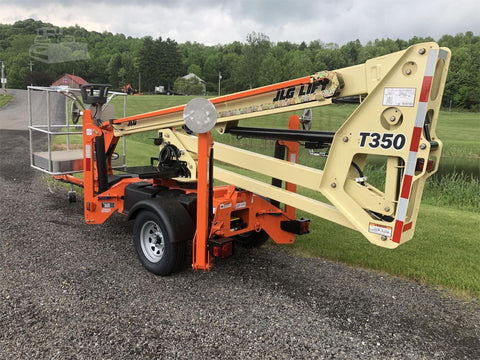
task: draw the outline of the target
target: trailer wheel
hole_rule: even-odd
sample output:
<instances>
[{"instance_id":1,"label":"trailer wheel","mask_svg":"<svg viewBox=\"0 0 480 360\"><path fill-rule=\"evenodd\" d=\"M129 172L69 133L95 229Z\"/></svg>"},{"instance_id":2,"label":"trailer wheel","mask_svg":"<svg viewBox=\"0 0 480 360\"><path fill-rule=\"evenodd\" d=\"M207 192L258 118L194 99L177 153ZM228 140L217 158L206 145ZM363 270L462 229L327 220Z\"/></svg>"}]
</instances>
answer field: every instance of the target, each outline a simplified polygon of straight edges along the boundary
<instances>
[{"instance_id":1,"label":"trailer wheel","mask_svg":"<svg viewBox=\"0 0 480 360\"><path fill-rule=\"evenodd\" d=\"M133 231L135 248L139 259L143 266L152 273L163 276L168 275L179 268L184 263L185 249L185 242L172 242L166 229L165 225L160 217L156 213L146 210L140 212L136 218Z\"/></svg>"},{"instance_id":2,"label":"trailer wheel","mask_svg":"<svg viewBox=\"0 0 480 360\"><path fill-rule=\"evenodd\" d=\"M233 238L237 241L237 243L246 248L254 248L262 246L262 245L268 240L269 236L264 230L258 231L260 232L253 231L238 235Z\"/></svg>"},{"instance_id":3,"label":"trailer wheel","mask_svg":"<svg viewBox=\"0 0 480 360\"><path fill-rule=\"evenodd\" d=\"M76 191L69 191L68 193L68 197L69 203L75 203L77 199Z\"/></svg>"}]
</instances>

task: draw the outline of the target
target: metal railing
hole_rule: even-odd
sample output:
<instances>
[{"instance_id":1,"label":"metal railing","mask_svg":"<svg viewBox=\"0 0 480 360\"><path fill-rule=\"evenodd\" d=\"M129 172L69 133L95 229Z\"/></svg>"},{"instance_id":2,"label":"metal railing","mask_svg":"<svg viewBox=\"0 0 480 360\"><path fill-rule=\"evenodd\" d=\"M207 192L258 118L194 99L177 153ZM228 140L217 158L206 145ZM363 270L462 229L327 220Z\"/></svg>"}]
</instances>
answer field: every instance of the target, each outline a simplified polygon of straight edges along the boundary
<instances>
[{"instance_id":1,"label":"metal railing","mask_svg":"<svg viewBox=\"0 0 480 360\"><path fill-rule=\"evenodd\" d=\"M27 99L28 104L30 155L30 167L52 175L64 175L82 172L83 160L83 151L82 146L73 146L79 143L77 138L82 136L82 124L74 124L72 112L75 109L85 108L81 100L80 89L75 89L63 87L49 87L29 86ZM126 104L127 94L119 92L109 92L109 97L102 109L114 116L114 110L111 100L118 96L123 96L123 117L126 117ZM112 164L115 169L126 167L126 139L123 137L123 154ZM59 137L65 138L58 142Z\"/></svg>"}]
</instances>

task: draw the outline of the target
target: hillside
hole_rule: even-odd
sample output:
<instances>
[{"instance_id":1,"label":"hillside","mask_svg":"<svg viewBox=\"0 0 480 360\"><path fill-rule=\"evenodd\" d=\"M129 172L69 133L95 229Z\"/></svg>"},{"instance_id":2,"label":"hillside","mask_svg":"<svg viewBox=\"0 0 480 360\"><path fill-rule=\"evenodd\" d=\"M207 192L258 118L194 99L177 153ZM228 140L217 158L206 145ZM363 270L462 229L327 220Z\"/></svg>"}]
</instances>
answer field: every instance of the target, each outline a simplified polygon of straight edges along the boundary
<instances>
[{"instance_id":1,"label":"hillside","mask_svg":"<svg viewBox=\"0 0 480 360\"><path fill-rule=\"evenodd\" d=\"M412 44L427 41L434 41L453 50L449 76L444 95L444 106L480 111L480 37L470 32L443 36L439 39L413 37L409 40L375 39L362 45L359 40L353 40L342 46L319 39L308 44L304 42L297 44L286 42L272 43L267 35L253 32L247 36L244 43L237 42L213 46L190 42L179 44L173 39L134 38L107 32L100 33L79 27L58 28L53 24L28 19L10 25L0 24L0 59L5 64L9 88L23 88L28 85L48 85L63 73L77 74L92 83L110 83L115 90L121 90L122 86L129 83L135 88L147 93L154 91L154 87L161 85L167 90L173 90L175 79L190 72L194 73L207 82L207 91L214 94L218 92L220 75L220 92L224 94L312 74L322 70L330 70L361 63L370 58L404 49ZM50 58L38 59L32 46L38 43L49 30L49 43L63 43L55 47L61 50L76 43L69 57L57 53L49 53Z\"/></svg>"}]
</instances>

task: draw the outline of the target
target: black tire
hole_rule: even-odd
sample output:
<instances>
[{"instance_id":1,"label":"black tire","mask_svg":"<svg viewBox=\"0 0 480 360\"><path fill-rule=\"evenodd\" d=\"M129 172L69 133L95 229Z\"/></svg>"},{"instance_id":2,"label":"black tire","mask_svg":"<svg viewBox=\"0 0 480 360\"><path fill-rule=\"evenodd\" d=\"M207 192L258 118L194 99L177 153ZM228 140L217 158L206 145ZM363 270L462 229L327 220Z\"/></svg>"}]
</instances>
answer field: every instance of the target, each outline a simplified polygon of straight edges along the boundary
<instances>
[{"instance_id":1,"label":"black tire","mask_svg":"<svg viewBox=\"0 0 480 360\"><path fill-rule=\"evenodd\" d=\"M165 276L180 269L184 263L186 242L173 242L164 223L158 214L147 210L143 210L137 215L133 230L134 243L138 258L144 267L149 271L157 275Z\"/></svg>"},{"instance_id":2,"label":"black tire","mask_svg":"<svg viewBox=\"0 0 480 360\"><path fill-rule=\"evenodd\" d=\"M75 203L77 198L76 193L75 191L69 191L68 193L68 197L69 203Z\"/></svg>"},{"instance_id":3,"label":"black tire","mask_svg":"<svg viewBox=\"0 0 480 360\"><path fill-rule=\"evenodd\" d=\"M262 230L258 232L254 231L248 232L234 237L235 241L240 245L246 248L254 248L262 246L267 240L268 240L269 236L264 230Z\"/></svg>"}]
</instances>

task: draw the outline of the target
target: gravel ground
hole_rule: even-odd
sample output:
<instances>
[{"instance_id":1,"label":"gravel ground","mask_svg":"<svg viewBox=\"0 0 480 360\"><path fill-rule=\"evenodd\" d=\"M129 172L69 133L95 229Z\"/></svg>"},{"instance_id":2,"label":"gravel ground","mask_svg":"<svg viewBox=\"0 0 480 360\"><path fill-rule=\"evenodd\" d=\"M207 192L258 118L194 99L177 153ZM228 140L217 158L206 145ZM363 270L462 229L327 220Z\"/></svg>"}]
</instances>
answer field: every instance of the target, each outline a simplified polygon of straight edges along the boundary
<instances>
[{"instance_id":1,"label":"gravel ground","mask_svg":"<svg viewBox=\"0 0 480 360\"><path fill-rule=\"evenodd\" d=\"M306 359L480 359L480 306L453 298L444 291L369 271L351 268L320 259L304 258L293 254L285 248L271 244L256 250L238 250L232 259L217 262L211 272L194 272L188 269L169 277L157 277L143 269L134 252L131 224L121 215L114 216L102 225L86 225L83 220L83 206L81 196L78 203L68 204L66 190L56 186L44 176L29 168L27 131L0 130L0 359Z\"/></svg>"}]
</instances>

